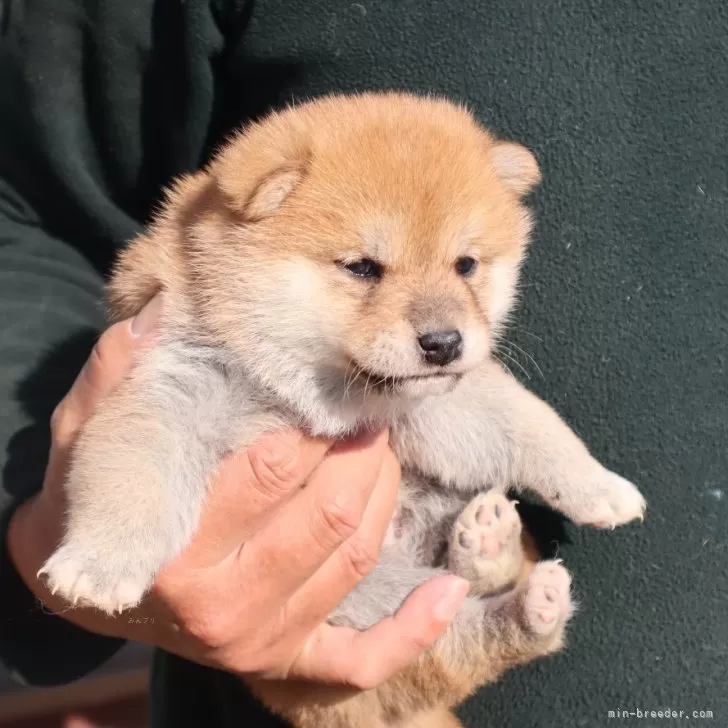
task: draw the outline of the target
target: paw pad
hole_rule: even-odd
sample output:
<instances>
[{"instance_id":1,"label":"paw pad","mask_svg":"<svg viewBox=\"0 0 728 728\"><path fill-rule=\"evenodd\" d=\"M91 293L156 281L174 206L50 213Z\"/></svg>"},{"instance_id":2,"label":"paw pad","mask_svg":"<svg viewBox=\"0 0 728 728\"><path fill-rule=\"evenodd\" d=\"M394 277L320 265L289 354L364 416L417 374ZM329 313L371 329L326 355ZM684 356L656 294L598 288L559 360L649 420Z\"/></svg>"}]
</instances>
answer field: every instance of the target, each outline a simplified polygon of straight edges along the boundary
<instances>
[{"instance_id":1,"label":"paw pad","mask_svg":"<svg viewBox=\"0 0 728 728\"><path fill-rule=\"evenodd\" d=\"M567 570L557 562L547 561L536 565L528 580L521 595L525 624L530 631L538 635L545 636L556 633L565 623L571 613L572 607L570 593L571 578Z\"/></svg>"},{"instance_id":2,"label":"paw pad","mask_svg":"<svg viewBox=\"0 0 728 728\"><path fill-rule=\"evenodd\" d=\"M496 591L515 577L520 569L522 554L520 539L521 523L514 504L499 492L490 491L475 497L460 515L454 525L449 553L449 563L451 570L472 582L478 593L484 594Z\"/></svg>"}]
</instances>

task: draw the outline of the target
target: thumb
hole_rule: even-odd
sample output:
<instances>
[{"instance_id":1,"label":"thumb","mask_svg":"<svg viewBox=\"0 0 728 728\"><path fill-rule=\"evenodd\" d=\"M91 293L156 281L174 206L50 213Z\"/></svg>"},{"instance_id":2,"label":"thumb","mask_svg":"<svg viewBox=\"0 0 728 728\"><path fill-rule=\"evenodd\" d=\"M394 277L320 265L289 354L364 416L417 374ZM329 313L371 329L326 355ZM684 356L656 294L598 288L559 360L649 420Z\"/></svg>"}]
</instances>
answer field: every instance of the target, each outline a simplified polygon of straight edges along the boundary
<instances>
[{"instance_id":1,"label":"thumb","mask_svg":"<svg viewBox=\"0 0 728 728\"><path fill-rule=\"evenodd\" d=\"M469 589L469 582L456 577L443 575L424 583L412 592L393 616L384 619L363 632L351 628L322 624L309 637L288 672L288 676L327 683L351 686L359 690L373 689L412 662L434 642L447 628L456 615Z\"/></svg>"},{"instance_id":2,"label":"thumb","mask_svg":"<svg viewBox=\"0 0 728 728\"><path fill-rule=\"evenodd\" d=\"M51 423L55 440L59 444L69 444L100 402L114 390L131 370L137 353L153 339L162 309L162 297L158 293L135 318L118 322L102 333L85 364L65 398L55 410Z\"/></svg>"}]
</instances>

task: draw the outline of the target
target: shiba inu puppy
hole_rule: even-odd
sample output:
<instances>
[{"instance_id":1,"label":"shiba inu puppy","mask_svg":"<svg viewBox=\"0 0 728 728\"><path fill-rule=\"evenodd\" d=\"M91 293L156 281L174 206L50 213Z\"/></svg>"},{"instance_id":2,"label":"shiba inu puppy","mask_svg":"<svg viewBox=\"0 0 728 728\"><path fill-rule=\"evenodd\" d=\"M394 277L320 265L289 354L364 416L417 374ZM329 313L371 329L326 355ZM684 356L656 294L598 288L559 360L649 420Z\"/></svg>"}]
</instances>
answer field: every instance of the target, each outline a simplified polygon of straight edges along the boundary
<instances>
[{"instance_id":1,"label":"shiba inu puppy","mask_svg":"<svg viewBox=\"0 0 728 728\"><path fill-rule=\"evenodd\" d=\"M67 483L70 504L64 540L42 569L51 586L66 597L112 612L137 604L162 565L185 548L195 529L210 479L224 453L250 444L267 430L296 425L316 435L342 437L366 427L390 426L392 445L404 470L400 501L380 562L330 617L332 622L365 628L396 611L411 590L445 568L470 579L473 591L449 629L423 657L385 686L337 701L318 699L319 694L256 681L252 686L268 703L301 728L456 724L446 709L507 668L559 649L571 608L569 575L558 562L534 562L524 547L518 514L502 493L512 485L529 489L579 524L610 528L642 516L646 503L635 486L597 463L579 439L547 405L525 390L489 356L512 303L532 223L522 199L541 178L535 157L519 144L496 140L464 109L445 101L399 94L327 97L268 117L234 137L205 169L176 183L155 223L121 255L108 291L113 318L135 315L159 290L166 294L158 344L144 354L132 374L93 416L78 439Z\"/></svg>"}]
</instances>

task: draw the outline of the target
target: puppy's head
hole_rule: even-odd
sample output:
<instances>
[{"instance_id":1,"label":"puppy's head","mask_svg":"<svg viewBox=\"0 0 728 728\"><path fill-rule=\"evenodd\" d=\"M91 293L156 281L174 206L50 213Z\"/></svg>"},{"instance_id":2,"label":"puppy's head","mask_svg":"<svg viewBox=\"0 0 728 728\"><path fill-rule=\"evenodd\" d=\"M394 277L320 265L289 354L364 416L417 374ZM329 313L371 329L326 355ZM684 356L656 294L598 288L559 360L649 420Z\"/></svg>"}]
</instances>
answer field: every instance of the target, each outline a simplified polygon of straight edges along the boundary
<instances>
[{"instance_id":1,"label":"puppy's head","mask_svg":"<svg viewBox=\"0 0 728 728\"><path fill-rule=\"evenodd\" d=\"M208 170L229 214L225 225L197 227L194 264L199 301L208 326L249 370L267 385L300 402L305 389L333 404L359 406L377 399L393 402L445 391L485 359L510 307L532 220L520 200L539 180L538 165L530 152L516 144L496 141L463 109L444 101L392 94L326 98L270 117L237 136L217 157Z\"/></svg>"}]
</instances>

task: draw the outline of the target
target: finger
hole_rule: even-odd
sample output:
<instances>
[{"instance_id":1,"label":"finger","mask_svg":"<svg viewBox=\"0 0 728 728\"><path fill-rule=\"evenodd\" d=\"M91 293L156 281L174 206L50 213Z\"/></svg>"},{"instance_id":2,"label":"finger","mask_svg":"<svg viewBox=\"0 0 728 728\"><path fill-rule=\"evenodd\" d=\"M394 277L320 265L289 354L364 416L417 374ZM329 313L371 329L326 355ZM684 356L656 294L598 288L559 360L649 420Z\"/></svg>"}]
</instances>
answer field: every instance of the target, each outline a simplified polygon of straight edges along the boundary
<instances>
[{"instance_id":1,"label":"finger","mask_svg":"<svg viewBox=\"0 0 728 728\"><path fill-rule=\"evenodd\" d=\"M313 576L289 599L286 611L288 622L286 627L299 629L303 635L307 635L325 620L362 578L376 566L380 550L393 515L397 500L400 472L399 464L391 450L387 448L377 483L366 507L359 529L336 550Z\"/></svg>"},{"instance_id":2,"label":"finger","mask_svg":"<svg viewBox=\"0 0 728 728\"><path fill-rule=\"evenodd\" d=\"M452 576L442 576L425 583L412 593L393 616L382 620L365 632L323 624L311 635L291 667L288 676L328 683L351 686L363 690L374 688L411 663L441 635L455 616L469 589L468 581Z\"/></svg>"},{"instance_id":3,"label":"finger","mask_svg":"<svg viewBox=\"0 0 728 728\"><path fill-rule=\"evenodd\" d=\"M190 546L181 559L179 565L189 569L211 566L238 552L242 544L261 527L261 522L298 491L325 457L333 442L328 440L308 437L297 431L292 430L267 434L251 447L225 457L204 508L199 526Z\"/></svg>"},{"instance_id":4,"label":"finger","mask_svg":"<svg viewBox=\"0 0 728 728\"><path fill-rule=\"evenodd\" d=\"M112 392L132 368L136 352L148 342L156 327L162 310L162 295L154 297L135 318L119 322L113 325L103 333L96 344L73 389L79 396L79 404L84 404L88 415L98 403Z\"/></svg>"},{"instance_id":5,"label":"finger","mask_svg":"<svg viewBox=\"0 0 728 728\"><path fill-rule=\"evenodd\" d=\"M247 604L252 608L279 610L281 605L357 530L377 481L386 449L388 436L386 432L368 433L334 447L310 479L306 487L281 508L279 513L246 543L239 555L237 569L239 582ZM248 593L250 583L258 585L255 594Z\"/></svg>"},{"instance_id":6,"label":"finger","mask_svg":"<svg viewBox=\"0 0 728 728\"><path fill-rule=\"evenodd\" d=\"M67 395L54 412L51 423L56 444L62 447L67 446L72 442L81 427L101 401L115 389L132 368L137 350L148 344L157 324L161 312L162 300L158 294L135 318L116 323L103 332Z\"/></svg>"}]
</instances>

